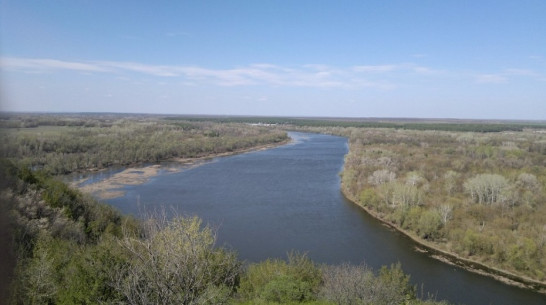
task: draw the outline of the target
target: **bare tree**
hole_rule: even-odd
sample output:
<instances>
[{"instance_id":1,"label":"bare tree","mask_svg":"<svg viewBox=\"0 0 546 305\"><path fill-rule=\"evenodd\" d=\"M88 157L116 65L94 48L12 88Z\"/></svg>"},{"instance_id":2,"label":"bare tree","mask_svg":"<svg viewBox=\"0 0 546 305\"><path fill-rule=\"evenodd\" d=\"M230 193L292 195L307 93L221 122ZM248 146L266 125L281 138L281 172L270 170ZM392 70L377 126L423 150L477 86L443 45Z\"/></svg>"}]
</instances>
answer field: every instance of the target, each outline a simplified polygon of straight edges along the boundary
<instances>
[{"instance_id":1,"label":"bare tree","mask_svg":"<svg viewBox=\"0 0 546 305\"><path fill-rule=\"evenodd\" d=\"M220 304L226 302L237 282L240 271L240 264L237 260L235 254L224 250L214 248L215 236L209 227L202 228L200 219L196 217L190 218L176 218L170 221L165 217L158 219L150 219L145 222L144 234L143 238L126 233L120 244L130 256L130 260L115 277L113 286L118 291L132 304Z\"/></svg>"},{"instance_id":2,"label":"bare tree","mask_svg":"<svg viewBox=\"0 0 546 305\"><path fill-rule=\"evenodd\" d=\"M460 174L454 171L450 170L444 174L444 181L445 181L444 185L445 189L448 194L448 195L452 195L455 190L456 190L457 186L457 180L460 175Z\"/></svg>"},{"instance_id":3,"label":"bare tree","mask_svg":"<svg viewBox=\"0 0 546 305\"><path fill-rule=\"evenodd\" d=\"M469 193L474 201L481 204L492 204L500 202L502 198L501 195L508 185L508 181L502 176L497 174L479 174L474 177L467 180L464 184L465 191Z\"/></svg>"},{"instance_id":4,"label":"bare tree","mask_svg":"<svg viewBox=\"0 0 546 305\"><path fill-rule=\"evenodd\" d=\"M373 185L381 185L392 181L395 180L396 176L397 175L393 172L385 169L381 170L378 170L374 171L372 175L368 178L368 182Z\"/></svg>"},{"instance_id":5,"label":"bare tree","mask_svg":"<svg viewBox=\"0 0 546 305\"><path fill-rule=\"evenodd\" d=\"M517 183L517 184L523 188L533 191L535 191L540 188L540 184L536 176L532 174L526 173L522 173L518 176Z\"/></svg>"},{"instance_id":6,"label":"bare tree","mask_svg":"<svg viewBox=\"0 0 546 305\"><path fill-rule=\"evenodd\" d=\"M53 261L50 256L46 251L36 251L38 255L37 259L33 260L27 271L26 276L28 279L26 290L28 294L28 298L31 302L36 304L43 303L47 303L52 301L57 292L57 288L54 281L55 271L53 265Z\"/></svg>"},{"instance_id":7,"label":"bare tree","mask_svg":"<svg viewBox=\"0 0 546 305\"><path fill-rule=\"evenodd\" d=\"M422 205L422 194L418 188L412 185L408 184L404 184L396 182L390 183L392 190L390 201L390 205L393 207L400 206L407 206Z\"/></svg>"},{"instance_id":8,"label":"bare tree","mask_svg":"<svg viewBox=\"0 0 546 305\"><path fill-rule=\"evenodd\" d=\"M423 179L420 174L414 171L410 172L406 175L406 184L410 185L411 186L416 187Z\"/></svg>"},{"instance_id":9,"label":"bare tree","mask_svg":"<svg viewBox=\"0 0 546 305\"><path fill-rule=\"evenodd\" d=\"M409 300L415 299L415 288L409 282L409 276L404 274L399 263L390 266L389 268L385 266L380 270L378 275L374 274L373 270L364 264L356 265L343 264L335 266L325 266L323 269L323 279L324 283L320 294L327 300L339 305L382 304L404 304Z\"/></svg>"},{"instance_id":10,"label":"bare tree","mask_svg":"<svg viewBox=\"0 0 546 305\"><path fill-rule=\"evenodd\" d=\"M321 292L322 297L337 304L370 304L373 300L373 292L372 288L376 279L372 269L363 264L355 266L346 263L336 266L332 265L323 267L323 273L324 283Z\"/></svg>"},{"instance_id":11,"label":"bare tree","mask_svg":"<svg viewBox=\"0 0 546 305\"><path fill-rule=\"evenodd\" d=\"M441 217L442 221L442 222L444 225L451 219L452 215L453 208L452 205L448 204L443 204L438 207L438 211Z\"/></svg>"}]
</instances>

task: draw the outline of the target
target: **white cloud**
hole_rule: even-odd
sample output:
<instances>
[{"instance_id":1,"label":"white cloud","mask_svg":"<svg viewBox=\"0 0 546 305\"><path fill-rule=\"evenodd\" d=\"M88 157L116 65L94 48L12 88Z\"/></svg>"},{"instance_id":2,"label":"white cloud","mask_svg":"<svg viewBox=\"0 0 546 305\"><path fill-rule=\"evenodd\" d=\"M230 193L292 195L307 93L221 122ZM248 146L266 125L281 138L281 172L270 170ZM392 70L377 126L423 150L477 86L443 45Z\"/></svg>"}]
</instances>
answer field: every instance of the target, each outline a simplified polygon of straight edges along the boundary
<instances>
[{"instance_id":1,"label":"white cloud","mask_svg":"<svg viewBox=\"0 0 546 305\"><path fill-rule=\"evenodd\" d=\"M416 65L415 64L412 68L413 72L420 74L438 74L440 71L435 70L430 68Z\"/></svg>"},{"instance_id":2,"label":"white cloud","mask_svg":"<svg viewBox=\"0 0 546 305\"><path fill-rule=\"evenodd\" d=\"M401 66L393 65L367 65L365 66L354 66L353 69L356 72L390 72L395 70L399 68Z\"/></svg>"},{"instance_id":3,"label":"white cloud","mask_svg":"<svg viewBox=\"0 0 546 305\"><path fill-rule=\"evenodd\" d=\"M378 65L365 65L349 67L337 67L313 64L287 67L266 63L251 64L247 66L225 69L214 69L196 66L158 65L152 65L133 62L99 61L67 61L52 59L2 58L0 62L0 67L25 72L50 72L62 70L116 74L117 77L129 77L128 73L138 73L150 76L181 79L181 83L194 86L199 85L237 86L263 85L281 87L339 88L354 89L372 88L382 90L391 90L397 87L390 78L403 74L427 74L434 73L433 69L416 65L411 63Z\"/></svg>"},{"instance_id":4,"label":"white cloud","mask_svg":"<svg viewBox=\"0 0 546 305\"><path fill-rule=\"evenodd\" d=\"M496 73L488 73L478 74L474 76L476 83L505 83L515 78L521 77L532 78L536 80L539 80L544 77L544 75L529 69L511 68L509 69L505 69L500 72Z\"/></svg>"},{"instance_id":5,"label":"white cloud","mask_svg":"<svg viewBox=\"0 0 546 305\"><path fill-rule=\"evenodd\" d=\"M351 69L356 72L367 73L382 73L403 72L407 72L421 74L438 74L440 71L427 67L422 66L412 63L404 63L400 64L373 65L355 66Z\"/></svg>"},{"instance_id":6,"label":"white cloud","mask_svg":"<svg viewBox=\"0 0 546 305\"><path fill-rule=\"evenodd\" d=\"M505 73L509 75L520 76L538 76L539 74L531 70L527 69L517 69L513 68L515 69L507 69L506 68Z\"/></svg>"},{"instance_id":7,"label":"white cloud","mask_svg":"<svg viewBox=\"0 0 546 305\"><path fill-rule=\"evenodd\" d=\"M53 59L32 59L24 58L4 57L0 59L0 66L10 69L20 69L31 70L28 72L47 70L69 70L87 72L105 72L108 70L106 68L92 63L80 62L74 62L64 61Z\"/></svg>"},{"instance_id":8,"label":"white cloud","mask_svg":"<svg viewBox=\"0 0 546 305\"><path fill-rule=\"evenodd\" d=\"M507 78L504 75L500 74L480 74L475 77L475 81L478 83L491 83L496 84L503 83L507 82Z\"/></svg>"},{"instance_id":9,"label":"white cloud","mask_svg":"<svg viewBox=\"0 0 546 305\"><path fill-rule=\"evenodd\" d=\"M125 70L126 71L138 72L151 75L158 76L168 77L179 76L170 66L161 66L147 65L138 63L126 62L95 62L96 65L103 67L109 70L121 71Z\"/></svg>"}]
</instances>

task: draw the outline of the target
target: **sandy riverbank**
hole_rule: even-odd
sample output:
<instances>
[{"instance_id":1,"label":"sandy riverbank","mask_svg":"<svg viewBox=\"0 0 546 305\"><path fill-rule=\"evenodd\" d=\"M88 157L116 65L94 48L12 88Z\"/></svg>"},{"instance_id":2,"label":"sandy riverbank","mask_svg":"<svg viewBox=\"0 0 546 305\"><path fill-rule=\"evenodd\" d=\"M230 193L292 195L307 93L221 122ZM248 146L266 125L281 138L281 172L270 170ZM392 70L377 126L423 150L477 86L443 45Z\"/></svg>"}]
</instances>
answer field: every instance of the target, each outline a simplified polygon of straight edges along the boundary
<instances>
[{"instance_id":1,"label":"sandy riverbank","mask_svg":"<svg viewBox=\"0 0 546 305\"><path fill-rule=\"evenodd\" d=\"M161 165L151 165L153 166L127 168L121 172L115 174L108 178L95 183L85 185L81 187L77 187L83 192L91 194L100 199L109 199L124 196L124 191L120 189L127 185L136 185L145 183L152 177L156 176L162 168ZM76 186L83 181L77 181L72 184Z\"/></svg>"},{"instance_id":2,"label":"sandy riverbank","mask_svg":"<svg viewBox=\"0 0 546 305\"><path fill-rule=\"evenodd\" d=\"M394 224L381 218L377 213L357 203L356 199L346 192L342 186L342 193L347 199L390 228L399 232L410 238L420 246L414 250L421 252L426 253L431 257L446 263L460 267L468 271L491 277L506 284L533 290L546 295L546 283L535 280L503 270L488 266L480 262L459 256L455 254L439 248L432 243L423 240L414 234L400 228Z\"/></svg>"},{"instance_id":3,"label":"sandy riverbank","mask_svg":"<svg viewBox=\"0 0 546 305\"><path fill-rule=\"evenodd\" d=\"M95 197L102 200L115 198L124 196L125 192L122 187L129 185L137 185L145 183L160 173L172 173L191 168L204 164L207 160L211 160L215 158L269 149L287 144L292 141L289 138L288 140L277 143L263 145L227 152L207 155L195 158L177 158L166 160L165 161L177 163L181 166L166 166L158 164L147 166L135 166L129 167L121 172L115 174L110 177L100 181L82 186L78 186L86 179L71 183L72 186L77 188L83 192L91 194Z\"/></svg>"}]
</instances>

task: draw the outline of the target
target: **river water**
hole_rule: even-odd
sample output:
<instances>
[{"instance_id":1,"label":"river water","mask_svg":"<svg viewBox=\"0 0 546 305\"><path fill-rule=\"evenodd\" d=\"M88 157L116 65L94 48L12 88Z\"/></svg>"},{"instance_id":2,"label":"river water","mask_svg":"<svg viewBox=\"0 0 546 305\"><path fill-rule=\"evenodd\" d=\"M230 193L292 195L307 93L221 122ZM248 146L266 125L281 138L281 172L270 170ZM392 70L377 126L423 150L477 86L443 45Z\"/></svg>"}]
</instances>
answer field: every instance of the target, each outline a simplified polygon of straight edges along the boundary
<instances>
[{"instance_id":1,"label":"river water","mask_svg":"<svg viewBox=\"0 0 546 305\"><path fill-rule=\"evenodd\" d=\"M161 207L185 216L196 215L217 229L218 244L236 250L240 258L253 263L274 257L286 258L286 253L292 250L307 252L309 257L320 263L337 264L343 262L358 264L363 262L377 270L382 266L400 262L405 272L411 274L411 279L425 295L434 294L438 300L445 299L455 304L546 304L546 296L527 290L509 286L484 276L478 275L433 259L415 250L415 243L403 235L389 229L343 197L340 191L340 173L343 166L344 155L348 152L347 139L340 137L295 132L290 134L294 141L290 144L272 149L216 159L200 166L173 173L166 172L155 177L145 184L125 187L125 196L106 201L123 212L137 215L143 211Z\"/></svg>"}]
</instances>

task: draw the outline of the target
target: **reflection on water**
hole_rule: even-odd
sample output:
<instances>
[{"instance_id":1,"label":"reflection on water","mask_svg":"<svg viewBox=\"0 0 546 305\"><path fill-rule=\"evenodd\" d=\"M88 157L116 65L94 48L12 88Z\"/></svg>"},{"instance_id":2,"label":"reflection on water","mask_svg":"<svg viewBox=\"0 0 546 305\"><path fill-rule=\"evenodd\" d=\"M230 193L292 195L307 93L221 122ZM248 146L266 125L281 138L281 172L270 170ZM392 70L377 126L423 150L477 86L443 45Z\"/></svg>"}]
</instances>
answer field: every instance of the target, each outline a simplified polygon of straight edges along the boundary
<instances>
[{"instance_id":1,"label":"reflection on water","mask_svg":"<svg viewBox=\"0 0 546 305\"><path fill-rule=\"evenodd\" d=\"M305 251L316 262L329 263L351 262L357 264L364 261L374 268L399 262L415 283L424 284L424 292L437 295L437 299L447 299L454 303L479 304L546 304L546 297L530 291L508 286L488 278L439 262L415 250L415 244L404 236L387 228L344 198L340 192L340 181L339 174L342 169L344 156L347 152L347 142L345 138L317 134L290 133L294 140L291 144L273 149L217 159L213 162L168 175L158 175L145 184L125 187L126 196L106 201L126 213L137 214L142 211L162 207L172 208L178 213L184 215L197 215L218 229L218 243L236 249L240 258L250 261L259 261L272 257L285 257L289 250Z\"/></svg>"}]
</instances>

